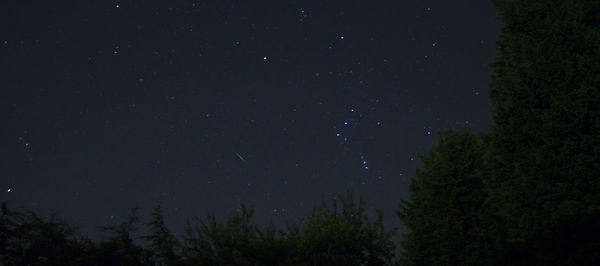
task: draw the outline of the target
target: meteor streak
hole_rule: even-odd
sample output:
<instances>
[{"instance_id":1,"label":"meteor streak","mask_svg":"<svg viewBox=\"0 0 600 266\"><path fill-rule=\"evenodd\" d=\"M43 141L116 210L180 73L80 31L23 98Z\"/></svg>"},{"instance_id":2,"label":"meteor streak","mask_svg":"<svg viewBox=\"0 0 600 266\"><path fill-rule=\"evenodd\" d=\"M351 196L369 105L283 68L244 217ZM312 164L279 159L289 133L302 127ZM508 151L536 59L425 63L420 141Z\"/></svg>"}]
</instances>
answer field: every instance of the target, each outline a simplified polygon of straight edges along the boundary
<instances>
[{"instance_id":1,"label":"meteor streak","mask_svg":"<svg viewBox=\"0 0 600 266\"><path fill-rule=\"evenodd\" d=\"M240 155L240 154L235 151L234 150L235 155L241 160L245 162L247 161Z\"/></svg>"}]
</instances>

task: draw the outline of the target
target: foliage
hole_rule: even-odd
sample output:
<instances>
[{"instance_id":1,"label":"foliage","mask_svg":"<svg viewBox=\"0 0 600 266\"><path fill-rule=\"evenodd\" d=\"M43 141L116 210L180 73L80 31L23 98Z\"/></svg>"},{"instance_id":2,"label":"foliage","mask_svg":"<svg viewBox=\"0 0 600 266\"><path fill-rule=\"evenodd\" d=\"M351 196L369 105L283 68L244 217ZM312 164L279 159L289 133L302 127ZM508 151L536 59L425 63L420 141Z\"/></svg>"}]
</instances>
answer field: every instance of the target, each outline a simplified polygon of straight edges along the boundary
<instances>
[{"instance_id":1,"label":"foliage","mask_svg":"<svg viewBox=\"0 0 600 266\"><path fill-rule=\"evenodd\" d=\"M465 127L458 131L454 131L449 128L441 132L438 144L432 147L428 156L420 156L424 166L417 170L417 178L412 180L410 187L410 196L408 201L403 201L397 214L404 224L410 231L404 235L401 244L404 249L402 264L417 265L463 265L478 264L481 258L478 234L481 227L481 222L478 217L481 206L486 197L481 176L483 148L483 137L471 135Z\"/></svg>"},{"instance_id":2,"label":"foliage","mask_svg":"<svg viewBox=\"0 0 600 266\"><path fill-rule=\"evenodd\" d=\"M272 225L262 229L252 222L253 210L242 204L239 213L232 216L225 223L219 222L214 214L207 213L206 219L197 219L193 226L189 221L186 227L186 234L181 242L171 234L165 225L161 204L157 203L152 215L151 221L147 223L148 234L138 238L133 237L138 219L135 208L124 222L110 226L101 226L100 228L111 233L110 238L95 242L76 234L65 222L58 222L53 218L47 221L37 217L34 213L23 214L10 210L3 203L1 222L0 263L4 265L39 264L64 265L331 265L378 265L391 264L395 245L390 239L394 232L384 232L380 211L376 222L370 221L364 213L364 201L358 207L349 195L349 199L340 199L342 209L337 211L337 200L333 200L333 209L328 209L326 205L315 206L313 214L302 221L300 225L287 225L287 232L277 229ZM137 240L144 240L149 244L143 245Z\"/></svg>"},{"instance_id":3,"label":"foliage","mask_svg":"<svg viewBox=\"0 0 600 266\"><path fill-rule=\"evenodd\" d=\"M346 198L333 198L332 203L332 209L328 208L323 199L321 206L315 206L311 215L301 220L300 225L295 227L288 227L289 238L296 243L298 253L296 262L305 265L389 265L392 261L395 245L390 239L396 233L396 229L386 233L383 225L381 212L377 209L377 221L371 221L364 213L364 202L361 198L358 205L354 202L352 193L348 192ZM338 201L341 205L338 211Z\"/></svg>"},{"instance_id":4,"label":"foliage","mask_svg":"<svg viewBox=\"0 0 600 266\"><path fill-rule=\"evenodd\" d=\"M183 264L179 257L182 248L177 238L170 233L164 222L164 218L162 212L161 203L158 201L152 214L152 220L147 224L150 228L150 234L142 237L144 239L151 242L147 256L150 257L147 259L155 264L168 265L183 265Z\"/></svg>"},{"instance_id":5,"label":"foliage","mask_svg":"<svg viewBox=\"0 0 600 266\"><path fill-rule=\"evenodd\" d=\"M86 246L81 242L81 237L75 233L75 229L69 226L66 222L59 220L53 215L49 216L46 220L31 212L20 212L8 209L7 204L3 202L0 220L0 264L7 265L23 265L43 263L43 264L62 265L70 265L79 264L79 260L86 250Z\"/></svg>"},{"instance_id":6,"label":"foliage","mask_svg":"<svg viewBox=\"0 0 600 266\"><path fill-rule=\"evenodd\" d=\"M185 259L188 263L197 264L232 265L377 265L390 264L393 256L394 244L390 239L394 232L384 232L381 213L379 211L377 222L371 222L364 213L364 201L357 207L350 192L348 198L339 200L342 204L340 212L337 207L338 199L333 201L333 208L329 209L324 202L321 206L315 206L311 215L301 220L297 226L288 224L287 231L278 230L271 226L262 230L250 221L254 210L248 210L245 205L241 205L241 214L231 217L227 224L219 223L213 214L208 213L206 221L198 220L195 228L188 224L186 241L188 245L184 252Z\"/></svg>"},{"instance_id":7,"label":"foliage","mask_svg":"<svg viewBox=\"0 0 600 266\"><path fill-rule=\"evenodd\" d=\"M584 1L557 0L539 1L515 0L493 0L505 25L497 42L499 56L491 66L494 70L490 84L493 124L491 134L483 136L482 143L465 134L446 132L423 160L425 166L417 171L417 178L412 180L410 199L401 204L398 215L410 230L401 243L405 250L401 262L408 265L437 264L535 265L543 264L574 265L600 264L600 260L594 251L598 249L600 198L600 63L599 49L600 37L600 0ZM472 143L471 149L453 149L451 143L461 141Z\"/></svg>"},{"instance_id":8,"label":"foliage","mask_svg":"<svg viewBox=\"0 0 600 266\"><path fill-rule=\"evenodd\" d=\"M548 1L495 1L500 11L500 17L507 24L502 31L499 46L500 57L492 64L494 71L490 85L490 95L493 107L492 114L494 121L487 159L488 167L493 170L485 181L490 197L485 204L504 225L507 244L521 246L544 234L567 217L585 216L597 212L600 207L600 117L600 58L598 46L600 42L600 31L598 20L600 1L580 1L552 0Z\"/></svg>"},{"instance_id":9,"label":"foliage","mask_svg":"<svg viewBox=\"0 0 600 266\"><path fill-rule=\"evenodd\" d=\"M274 265L283 263L289 254L285 253L289 250L286 240L280 237L280 233L272 228L267 228L264 233L251 221L254 211L241 204L241 214L230 217L227 223L218 222L214 213L207 213L206 221L196 219L197 223L193 226L188 222L185 239L186 243L183 253L184 261L189 264L234 265L248 265L269 264Z\"/></svg>"},{"instance_id":10,"label":"foliage","mask_svg":"<svg viewBox=\"0 0 600 266\"><path fill-rule=\"evenodd\" d=\"M89 253L89 264L100 265L141 265L145 264L144 249L136 244L131 236L131 235L136 229L135 225L138 221L138 218L136 214L137 208L133 208L131 213L124 222L114 226L100 226L101 229L112 233L112 236L107 240L101 241L100 243L93 245L93 249Z\"/></svg>"}]
</instances>

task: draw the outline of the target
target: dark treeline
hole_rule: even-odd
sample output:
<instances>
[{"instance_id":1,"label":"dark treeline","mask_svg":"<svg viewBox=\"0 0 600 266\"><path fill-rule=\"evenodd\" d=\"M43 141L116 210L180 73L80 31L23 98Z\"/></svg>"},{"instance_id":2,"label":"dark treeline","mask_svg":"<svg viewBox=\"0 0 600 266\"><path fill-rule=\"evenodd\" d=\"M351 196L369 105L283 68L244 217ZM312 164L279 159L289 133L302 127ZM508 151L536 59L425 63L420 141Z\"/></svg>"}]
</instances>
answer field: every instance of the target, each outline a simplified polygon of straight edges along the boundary
<instances>
[{"instance_id":1,"label":"dark treeline","mask_svg":"<svg viewBox=\"0 0 600 266\"><path fill-rule=\"evenodd\" d=\"M322 204L314 207L310 215L283 230L273 227L259 228L252 220L253 210L242 205L242 211L225 222L217 221L213 213L188 224L182 239L173 236L165 226L159 203L140 240L132 236L138 223L135 211L121 224L103 227L112 237L95 242L81 235L65 222L52 217L43 219L31 212L16 212L3 204L0 220L0 265L144 265L148 264L171 265L600 265L600 0L491 0L499 10L499 18L505 25L497 42L498 58L490 65L493 70L490 86L493 126L490 134L472 134L467 128L442 130L438 141L427 154L420 155L423 164L411 181L410 197L400 203L396 214L408 230L397 244L390 240L397 230L385 231L379 211L377 220L369 219L364 213L364 202L355 203L351 193L332 202L333 206ZM393 256L401 248L400 257Z\"/></svg>"},{"instance_id":2,"label":"dark treeline","mask_svg":"<svg viewBox=\"0 0 600 266\"><path fill-rule=\"evenodd\" d=\"M218 221L213 213L208 213L205 219L198 219L194 222L188 222L182 240L173 236L165 226L160 204L156 205L150 221L144 224L145 234L133 238L139 223L135 208L126 220L116 225L100 227L112 234L109 238L94 242L79 234L69 225L53 216L43 219L31 212L17 212L9 209L3 203L0 224L0 264L7 265L362 265L389 265L393 263L395 244L390 240L396 231L384 232L381 211L373 222L365 213L365 203L361 199L357 205L350 192L346 198L334 199L331 209L323 200L321 205L314 206L312 213L297 224L287 224L285 232L272 226L261 228L252 222L253 210L241 204L241 212L233 215L224 223Z\"/></svg>"}]
</instances>

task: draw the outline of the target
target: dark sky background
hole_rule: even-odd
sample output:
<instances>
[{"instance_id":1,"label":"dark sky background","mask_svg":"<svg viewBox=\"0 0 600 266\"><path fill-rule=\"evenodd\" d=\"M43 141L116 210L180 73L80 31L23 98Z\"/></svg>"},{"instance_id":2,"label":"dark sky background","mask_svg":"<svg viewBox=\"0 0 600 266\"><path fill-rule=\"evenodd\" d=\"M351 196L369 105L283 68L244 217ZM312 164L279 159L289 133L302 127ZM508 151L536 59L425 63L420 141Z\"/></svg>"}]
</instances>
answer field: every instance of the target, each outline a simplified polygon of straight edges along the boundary
<instances>
[{"instance_id":1,"label":"dark sky background","mask_svg":"<svg viewBox=\"0 0 600 266\"><path fill-rule=\"evenodd\" d=\"M448 124L456 128L466 124L475 132L489 132L492 123L487 88L491 72L486 66L496 57L495 44L501 25L496 19L496 9L487 1L388 1L387 5L370 1L119 1L3 1L0 5L0 187L0 200L8 202L10 207L32 210L46 216L51 210L94 236L94 226L118 223L136 205L143 219L159 199L163 202L166 222L179 237L186 218L203 217L208 209L222 219L235 212L242 202L255 208L255 222L265 226L270 220L279 225L307 215L323 194L328 200L351 189L366 201L369 215L378 207L383 211L386 229L402 226L394 211L407 194L409 181L420 164L416 153L425 153L438 137L437 132Z\"/></svg>"}]
</instances>

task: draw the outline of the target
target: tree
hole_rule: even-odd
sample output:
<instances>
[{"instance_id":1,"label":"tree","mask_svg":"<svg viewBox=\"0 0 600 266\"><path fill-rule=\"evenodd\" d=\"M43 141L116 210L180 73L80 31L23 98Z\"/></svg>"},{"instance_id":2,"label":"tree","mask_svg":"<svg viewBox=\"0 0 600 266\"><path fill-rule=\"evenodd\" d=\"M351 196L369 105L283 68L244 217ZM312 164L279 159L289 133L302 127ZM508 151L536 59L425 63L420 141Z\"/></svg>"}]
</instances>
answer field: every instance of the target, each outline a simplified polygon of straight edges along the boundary
<instances>
[{"instance_id":1,"label":"tree","mask_svg":"<svg viewBox=\"0 0 600 266\"><path fill-rule=\"evenodd\" d=\"M585 213L560 217L550 228L546 228L543 232L533 236L526 241L517 243L507 247L505 252L506 260L502 261L504 265L508 264L519 265L597 265L600 260L600 232L597 228L600 223L600 211L592 213Z\"/></svg>"},{"instance_id":2,"label":"tree","mask_svg":"<svg viewBox=\"0 0 600 266\"><path fill-rule=\"evenodd\" d=\"M241 204L240 213L230 217L226 223L218 222L214 213L207 213L206 221L198 219L194 226L188 221L183 252L183 259L186 264L217 265L284 265L290 256L290 247L281 232L271 227L263 232L255 223L251 222L254 211Z\"/></svg>"},{"instance_id":3,"label":"tree","mask_svg":"<svg viewBox=\"0 0 600 266\"><path fill-rule=\"evenodd\" d=\"M126 221L114 226L100 226L100 229L108 231L112 233L112 235L108 240L104 240L94 246L94 249L89 252L88 265L143 265L148 264L144 256L145 250L134 242L134 240L131 235L136 229L135 225L138 221L138 218L136 214L137 208L134 208L128 216Z\"/></svg>"},{"instance_id":4,"label":"tree","mask_svg":"<svg viewBox=\"0 0 600 266\"><path fill-rule=\"evenodd\" d=\"M479 218L480 209L487 196L484 190L482 178L483 172L484 135L471 135L465 127L457 131L448 128L441 132L438 143L431 148L428 155L420 155L423 165L416 173L416 178L411 179L409 199L401 203L399 209L396 213L409 231L402 236L401 245L404 250L400 263L406 265L473 265L482 263L482 258L486 257L479 235L483 227Z\"/></svg>"},{"instance_id":5,"label":"tree","mask_svg":"<svg viewBox=\"0 0 600 266\"><path fill-rule=\"evenodd\" d=\"M497 219L504 228L504 233L489 235L501 243L503 237L509 246L505 252L513 252L517 247L526 248L541 236L546 235L569 217L586 217L600 210L600 110L600 54L598 48L600 41L600 29L598 24L600 1L547 0L543 1L511 0L494 0L505 26L502 30L498 44L499 56L491 66L494 70L490 84L493 124L488 151L485 156L487 168L493 169L485 180L485 187L489 195L485 205L490 212L486 219ZM568 239L564 236L556 236L551 243L559 247L558 239ZM572 248L559 251L564 253L575 252ZM549 252L544 255L551 259L555 255Z\"/></svg>"},{"instance_id":6,"label":"tree","mask_svg":"<svg viewBox=\"0 0 600 266\"><path fill-rule=\"evenodd\" d=\"M147 224L150 230L150 234L143 237L143 239L151 242L151 246L149 248L148 257L154 264L167 265L183 265L180 259L181 249L181 245L177 239L169 231L164 222L164 218L162 212L161 203L158 201L152 214L152 220Z\"/></svg>"},{"instance_id":7,"label":"tree","mask_svg":"<svg viewBox=\"0 0 600 266\"><path fill-rule=\"evenodd\" d=\"M63 220L58 220L54 214L44 219L32 212L20 212L8 209L7 204L3 202L2 207L2 213L0 217L0 264L5 265L36 265L40 264L53 265L72 265L81 264L80 258L86 252L84 238L80 235L76 233L76 229L70 226Z\"/></svg>"},{"instance_id":8,"label":"tree","mask_svg":"<svg viewBox=\"0 0 600 266\"><path fill-rule=\"evenodd\" d=\"M297 253L292 263L296 265L391 265L395 246L390 239L396 233L396 229L386 233L383 225L381 212L377 210L377 220L373 221L364 214L364 201L360 199L358 205L354 202L352 193L348 192L346 198L339 196L332 200L332 209L328 207L322 198L322 206L314 206L312 214L301 220L298 226L288 226L287 236L296 246ZM341 205L338 211L338 200Z\"/></svg>"}]
</instances>

